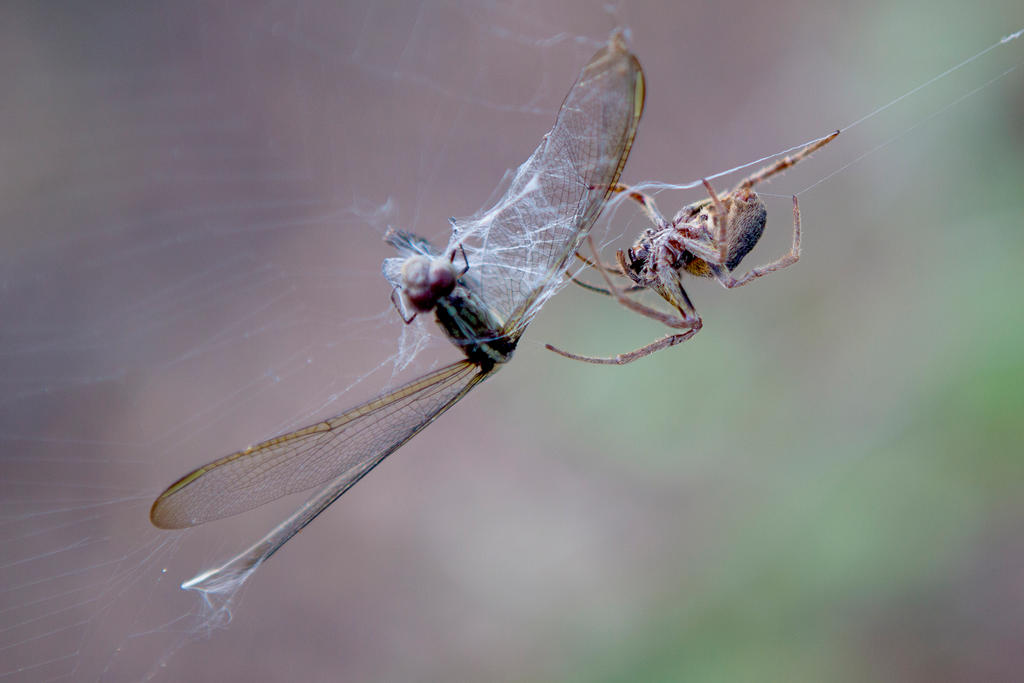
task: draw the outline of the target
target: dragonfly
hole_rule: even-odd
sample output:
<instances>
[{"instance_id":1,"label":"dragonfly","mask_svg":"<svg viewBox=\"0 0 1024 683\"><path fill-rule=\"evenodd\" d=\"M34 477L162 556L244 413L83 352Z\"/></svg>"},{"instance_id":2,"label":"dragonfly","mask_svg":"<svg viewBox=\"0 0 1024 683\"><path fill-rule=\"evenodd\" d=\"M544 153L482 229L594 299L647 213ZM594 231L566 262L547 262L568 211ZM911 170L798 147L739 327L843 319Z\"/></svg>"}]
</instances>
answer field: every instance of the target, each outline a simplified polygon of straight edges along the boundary
<instances>
[{"instance_id":1,"label":"dragonfly","mask_svg":"<svg viewBox=\"0 0 1024 683\"><path fill-rule=\"evenodd\" d=\"M517 169L505 193L493 207L465 219L452 219L452 235L445 250L436 250L426 239L404 231L389 231L384 238L400 255L385 260L381 270L393 287L391 299L407 324L420 314L433 312L442 331L465 357L333 417L253 445L195 469L169 486L153 503L150 514L151 524L164 529L186 528L245 512L292 493L322 487L316 494L255 544L221 565L182 584L185 589L215 590L241 581L384 460L509 361L526 327L561 283L570 261L613 192L629 153L643 109L645 85L642 68L617 30L581 71L557 113L555 124L526 162Z\"/></svg>"}]
</instances>

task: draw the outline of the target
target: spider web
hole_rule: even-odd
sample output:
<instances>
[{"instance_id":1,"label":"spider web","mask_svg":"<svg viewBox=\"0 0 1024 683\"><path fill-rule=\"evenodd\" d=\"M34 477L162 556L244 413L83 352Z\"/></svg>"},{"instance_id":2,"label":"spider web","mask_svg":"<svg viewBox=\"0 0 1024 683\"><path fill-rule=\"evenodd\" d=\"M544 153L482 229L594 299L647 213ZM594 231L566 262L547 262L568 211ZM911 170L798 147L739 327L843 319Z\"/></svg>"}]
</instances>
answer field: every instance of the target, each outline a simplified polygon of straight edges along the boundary
<instances>
[{"instance_id":1,"label":"spider web","mask_svg":"<svg viewBox=\"0 0 1024 683\"><path fill-rule=\"evenodd\" d=\"M897 189L864 178L911 175L920 144L948 148L942 121L959 134L1019 87L1020 43L1013 41L891 109L878 108L1006 34L1013 9L965 26L951 19L926 32L897 10L842 33L831 18L793 7L732 13L731 40L680 36L680 27L723 26L726 9L660 13L626 3L607 13L577 2L552 10L543 3L279 3L90 3L77 9L10 3L0 14L4 93L0 218L2 222L0 450L2 533L0 681L280 679L304 680L553 678L591 644L625 637L661 584L651 566L697 574L722 556L690 518L681 496L713 519L727 515L714 493L630 479L634 465L573 465L572 454L615 451L604 432L571 440L563 434L577 418L532 393L538 381L551 394L574 381L535 348L586 321L552 300L520 352L521 378L474 396L367 483L259 572L248 590L202 595L178 589L181 581L237 551L272 525L293 502L178 535L151 528L146 513L157 492L188 469L244 445L338 412L423 369L451 359L451 348L420 320L407 328L392 309L379 263L391 254L381 238L389 226L420 232L438 244L449 238L448 218L492 206L542 136L579 69L617 23L629 26L649 83L647 111L623 179L691 179L771 154L871 113L837 143L844 156L819 155L770 186L784 195L839 173L802 195L808 221L844 233L825 219L837 188L882 202ZM882 60L895 71L882 86L844 61L828 35L851 51L866 37L894 47ZM643 228L631 206L615 203L597 227L606 243ZM959 184L970 165L949 163L939 181ZM885 39L894 25L923 43L904 47ZM592 394L607 396L622 379L603 374ZM659 551L659 540L681 535L686 539ZM588 640L595 623L613 623ZM586 396L574 410L594 409Z\"/></svg>"}]
</instances>

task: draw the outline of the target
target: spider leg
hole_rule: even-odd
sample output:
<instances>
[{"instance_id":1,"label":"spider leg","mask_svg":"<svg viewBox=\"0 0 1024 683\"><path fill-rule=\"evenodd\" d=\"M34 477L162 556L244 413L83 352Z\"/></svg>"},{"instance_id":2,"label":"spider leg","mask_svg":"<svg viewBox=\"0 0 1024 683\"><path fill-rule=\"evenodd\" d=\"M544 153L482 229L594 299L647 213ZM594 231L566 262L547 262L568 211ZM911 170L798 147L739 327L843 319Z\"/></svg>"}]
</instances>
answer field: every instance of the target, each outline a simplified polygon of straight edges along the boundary
<instances>
[{"instance_id":1,"label":"spider leg","mask_svg":"<svg viewBox=\"0 0 1024 683\"><path fill-rule=\"evenodd\" d=\"M777 271L796 263L799 259L801 251L801 239L800 212L797 197L793 195L793 228L792 245L789 252L776 260L764 265L752 269L738 279L733 277L724 267L717 265L711 266L716 278L725 288L733 288L742 286L771 272Z\"/></svg>"},{"instance_id":2,"label":"spider leg","mask_svg":"<svg viewBox=\"0 0 1024 683\"><path fill-rule=\"evenodd\" d=\"M725 264L727 256L727 246L725 233L726 231L726 223L728 219L727 210L708 180L702 178L702 182L708 193L711 199L715 209L713 218L714 226L714 244L715 248L711 262L717 264ZM701 258L707 262L708 258L700 253L695 252Z\"/></svg>"},{"instance_id":3,"label":"spider leg","mask_svg":"<svg viewBox=\"0 0 1024 683\"><path fill-rule=\"evenodd\" d=\"M689 339L699 331L701 326L698 319L698 325L683 333L673 334L668 335L656 341L632 351L612 357L593 357L574 354L563 351L549 344L545 345L547 349L570 359L597 364L608 364L623 365L661 350L678 344Z\"/></svg>"},{"instance_id":4,"label":"spider leg","mask_svg":"<svg viewBox=\"0 0 1024 683\"><path fill-rule=\"evenodd\" d=\"M581 287L589 291L609 296L615 296L612 292L604 288L598 287L585 282L573 276L569 276L571 281ZM645 288L639 285L634 285L621 291L625 294L641 291Z\"/></svg>"},{"instance_id":5,"label":"spider leg","mask_svg":"<svg viewBox=\"0 0 1024 683\"><path fill-rule=\"evenodd\" d=\"M645 193L639 191L633 190L628 186L620 184L612 185L612 192L627 192L629 198L639 203L648 219L658 227L666 227L672 225L664 217L656 206L654 199Z\"/></svg>"},{"instance_id":6,"label":"spider leg","mask_svg":"<svg viewBox=\"0 0 1024 683\"><path fill-rule=\"evenodd\" d=\"M595 252L595 260L589 259L578 252L577 251L576 257L586 265L596 269L603 268L610 273L611 273L621 276L625 276L624 272L620 269L618 265L611 265L602 263L598 260L596 260L597 256Z\"/></svg>"},{"instance_id":7,"label":"spider leg","mask_svg":"<svg viewBox=\"0 0 1024 683\"><path fill-rule=\"evenodd\" d=\"M609 272L621 277L626 277L625 273L629 271L625 266L621 265L610 266L601 262L595 249L594 253L594 260L589 259L581 254L577 250L576 257L588 266L603 272ZM589 291L610 296L614 296L613 292L609 289L598 287L582 281L574 276L570 276L570 280L579 286ZM622 291L624 293L630 293L642 290L643 286L634 285ZM591 249L595 248L592 239L590 242Z\"/></svg>"},{"instance_id":8,"label":"spider leg","mask_svg":"<svg viewBox=\"0 0 1024 683\"><path fill-rule=\"evenodd\" d=\"M772 176L781 172L793 166L833 140L841 132L838 130L827 136L809 144L794 154L786 157L756 172L742 181L737 187L748 189Z\"/></svg>"}]
</instances>

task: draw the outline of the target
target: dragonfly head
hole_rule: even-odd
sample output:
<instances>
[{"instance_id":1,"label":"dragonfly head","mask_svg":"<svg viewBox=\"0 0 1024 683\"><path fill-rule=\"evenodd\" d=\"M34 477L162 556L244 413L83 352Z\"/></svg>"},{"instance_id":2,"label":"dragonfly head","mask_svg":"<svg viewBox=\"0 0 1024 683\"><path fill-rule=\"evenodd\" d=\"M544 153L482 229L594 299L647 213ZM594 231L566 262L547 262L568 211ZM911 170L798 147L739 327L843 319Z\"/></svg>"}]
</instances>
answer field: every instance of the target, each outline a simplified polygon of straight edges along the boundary
<instances>
[{"instance_id":1,"label":"dragonfly head","mask_svg":"<svg viewBox=\"0 0 1024 683\"><path fill-rule=\"evenodd\" d=\"M401 268L402 293L409 305L417 312L427 312L433 309L439 299L449 295L454 290L458 275L449 259L432 257L418 254L407 258Z\"/></svg>"}]
</instances>

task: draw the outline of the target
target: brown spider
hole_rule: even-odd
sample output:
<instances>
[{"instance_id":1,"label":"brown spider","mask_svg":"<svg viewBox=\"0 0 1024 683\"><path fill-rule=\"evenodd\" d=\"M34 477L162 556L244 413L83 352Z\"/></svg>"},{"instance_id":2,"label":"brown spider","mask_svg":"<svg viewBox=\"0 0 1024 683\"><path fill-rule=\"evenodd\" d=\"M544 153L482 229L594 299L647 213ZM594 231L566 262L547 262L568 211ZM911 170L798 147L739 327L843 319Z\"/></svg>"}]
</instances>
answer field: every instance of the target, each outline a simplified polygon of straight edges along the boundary
<instances>
[{"instance_id":1,"label":"brown spider","mask_svg":"<svg viewBox=\"0 0 1024 683\"><path fill-rule=\"evenodd\" d=\"M794 264L799 259L801 237L799 204L793 195L793 237L790 252L772 262L752 269L737 279L731 273L762 237L767 215L764 203L752 189L755 185L791 167L838 136L838 130L742 180L732 191L719 197L707 180L702 181L710 197L685 206L669 222L662 216L651 197L622 185L614 185L613 192L629 192L629 197L640 203L653 224L630 249L616 252L616 265L602 264L599 259L578 258L599 271L607 286L605 290L573 280L588 289L613 296L624 306L673 328L686 331L671 334L633 351L607 358L582 356L563 351L549 344L545 347L568 358L595 363L624 364L687 340L701 329L702 321L682 286L682 271L701 277L714 278L726 288L739 287L767 274ZM679 315L665 313L630 299L625 295L651 288L677 310ZM626 290L613 286L608 273L632 279L635 284ZM588 236L592 250L596 253L592 239Z\"/></svg>"}]
</instances>

